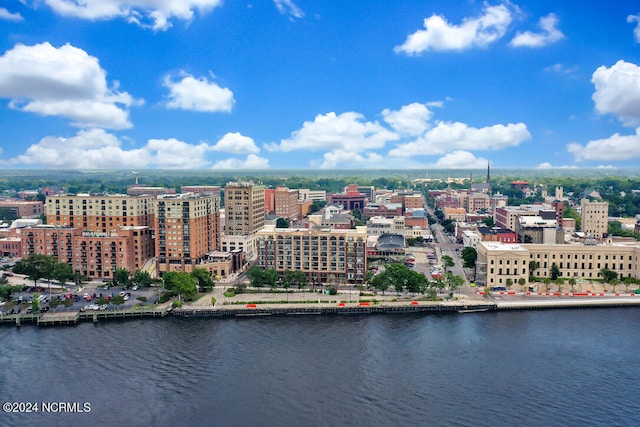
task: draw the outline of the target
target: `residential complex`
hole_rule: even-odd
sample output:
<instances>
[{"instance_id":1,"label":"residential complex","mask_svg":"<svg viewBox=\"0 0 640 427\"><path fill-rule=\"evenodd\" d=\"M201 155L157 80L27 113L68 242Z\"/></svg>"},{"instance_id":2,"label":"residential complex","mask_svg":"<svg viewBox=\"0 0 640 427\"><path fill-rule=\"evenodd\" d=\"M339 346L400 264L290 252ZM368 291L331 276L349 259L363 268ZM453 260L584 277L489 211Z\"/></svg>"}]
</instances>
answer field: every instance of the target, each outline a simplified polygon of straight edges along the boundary
<instances>
[{"instance_id":1,"label":"residential complex","mask_svg":"<svg viewBox=\"0 0 640 427\"><path fill-rule=\"evenodd\" d=\"M155 249L159 271L192 271L209 253L218 249L220 240L219 225L220 197L213 195L204 195L192 193L158 196L155 209L156 211L154 227L156 232Z\"/></svg>"},{"instance_id":2,"label":"residential complex","mask_svg":"<svg viewBox=\"0 0 640 427\"><path fill-rule=\"evenodd\" d=\"M367 232L364 226L349 230L342 230L326 228L305 229L295 228L277 228L268 226L257 233L257 250L258 254L257 265L264 268L272 268L282 274L287 270L297 270L305 272L310 283L348 283L357 284L364 283L366 270L366 248Z\"/></svg>"}]
</instances>

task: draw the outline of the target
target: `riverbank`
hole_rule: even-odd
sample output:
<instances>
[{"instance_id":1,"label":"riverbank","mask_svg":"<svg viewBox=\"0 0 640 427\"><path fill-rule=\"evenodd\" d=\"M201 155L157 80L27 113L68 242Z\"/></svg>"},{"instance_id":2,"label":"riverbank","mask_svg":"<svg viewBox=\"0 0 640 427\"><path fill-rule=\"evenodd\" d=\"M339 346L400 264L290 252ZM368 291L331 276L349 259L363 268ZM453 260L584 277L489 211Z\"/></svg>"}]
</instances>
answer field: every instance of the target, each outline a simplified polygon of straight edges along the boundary
<instances>
[{"instance_id":1,"label":"riverbank","mask_svg":"<svg viewBox=\"0 0 640 427\"><path fill-rule=\"evenodd\" d=\"M310 302L307 295L299 292L298 300L283 302L270 295L259 301L260 294L245 295L246 301L240 301L211 304L211 298L202 298L195 303L172 309L170 303L148 307L136 307L131 309L88 312L74 312L10 315L0 316L0 324L20 326L30 324L40 326L52 326L75 325L81 322L91 322L95 323L112 320L127 320L139 318L163 318L167 316L187 317L215 317L219 318L265 316L316 315L410 314L447 313L469 313L523 310L529 310L640 307L640 296L622 296L614 297L578 296L551 298L528 298L516 297L510 300L502 297L497 300L489 298L470 298L462 296L450 301L423 301L416 299L387 296L383 299L370 298L366 300L362 298L351 302L343 299L344 295L331 296L332 300L326 299L329 295L323 295L316 301Z\"/></svg>"}]
</instances>

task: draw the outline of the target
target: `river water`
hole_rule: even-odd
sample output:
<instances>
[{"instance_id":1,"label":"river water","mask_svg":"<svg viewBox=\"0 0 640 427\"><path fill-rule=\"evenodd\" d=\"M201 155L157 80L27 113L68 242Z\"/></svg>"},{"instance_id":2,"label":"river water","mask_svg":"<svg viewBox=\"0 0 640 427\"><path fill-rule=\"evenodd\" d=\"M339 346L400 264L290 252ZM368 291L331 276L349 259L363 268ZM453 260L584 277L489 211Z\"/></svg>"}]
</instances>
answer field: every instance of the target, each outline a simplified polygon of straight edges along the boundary
<instances>
[{"instance_id":1,"label":"river water","mask_svg":"<svg viewBox=\"0 0 640 427\"><path fill-rule=\"evenodd\" d=\"M34 326L0 328L0 394L2 402L30 402L41 406L38 413L0 413L0 425L235 426L584 426L640 426L637 400L640 389L640 311L636 308L565 310L429 315L298 316L221 319L170 318L104 322L96 325L86 323L73 327L38 328ZM77 403L72 412L42 413L43 403Z\"/></svg>"}]
</instances>

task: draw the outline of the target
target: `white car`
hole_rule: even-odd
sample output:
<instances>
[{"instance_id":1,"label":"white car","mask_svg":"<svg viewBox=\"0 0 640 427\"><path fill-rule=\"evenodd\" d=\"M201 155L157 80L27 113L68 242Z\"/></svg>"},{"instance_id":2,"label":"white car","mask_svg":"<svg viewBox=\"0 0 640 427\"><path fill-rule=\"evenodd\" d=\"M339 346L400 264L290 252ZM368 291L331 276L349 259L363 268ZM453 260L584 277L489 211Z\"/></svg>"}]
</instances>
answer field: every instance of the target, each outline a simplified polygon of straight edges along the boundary
<instances>
[{"instance_id":1,"label":"white car","mask_svg":"<svg viewBox=\"0 0 640 427\"><path fill-rule=\"evenodd\" d=\"M133 292L134 291L137 291L139 289L138 285L136 285L132 287Z\"/></svg>"}]
</instances>

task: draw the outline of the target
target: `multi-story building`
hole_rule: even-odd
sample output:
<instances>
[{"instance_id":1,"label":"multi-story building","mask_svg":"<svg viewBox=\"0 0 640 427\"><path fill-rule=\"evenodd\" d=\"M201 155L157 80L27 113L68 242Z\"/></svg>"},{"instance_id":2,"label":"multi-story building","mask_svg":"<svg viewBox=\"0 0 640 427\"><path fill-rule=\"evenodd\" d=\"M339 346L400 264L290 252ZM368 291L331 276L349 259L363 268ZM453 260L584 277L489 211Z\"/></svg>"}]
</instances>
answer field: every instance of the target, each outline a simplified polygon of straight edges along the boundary
<instances>
[{"instance_id":1,"label":"multi-story building","mask_svg":"<svg viewBox=\"0 0 640 427\"><path fill-rule=\"evenodd\" d=\"M495 227L477 227L477 230L481 237L481 241L489 241L505 243L518 243L518 237L517 233L511 230Z\"/></svg>"},{"instance_id":2,"label":"multi-story building","mask_svg":"<svg viewBox=\"0 0 640 427\"><path fill-rule=\"evenodd\" d=\"M601 239L607 236L608 216L608 202L597 202L586 199L581 199L581 231L592 238Z\"/></svg>"},{"instance_id":3,"label":"multi-story building","mask_svg":"<svg viewBox=\"0 0 640 427\"><path fill-rule=\"evenodd\" d=\"M557 219L544 218L541 216L523 216L518 218L516 225L516 232L518 236L518 241L522 243L549 244L560 244L564 243L564 232L558 228Z\"/></svg>"},{"instance_id":4,"label":"multi-story building","mask_svg":"<svg viewBox=\"0 0 640 427\"><path fill-rule=\"evenodd\" d=\"M80 229L63 226L47 225L39 225L18 230L21 242L21 257L27 257L34 253L52 256L59 262L71 265L73 270L93 278L113 278L116 268L125 268L132 272L142 268L146 260L152 258L154 253L153 239L151 229L145 226L129 227L122 227L112 233L84 232Z\"/></svg>"},{"instance_id":5,"label":"multi-story building","mask_svg":"<svg viewBox=\"0 0 640 427\"><path fill-rule=\"evenodd\" d=\"M540 216L542 211L553 211L553 217L555 217L555 210L551 205L545 204L535 204L533 205L508 206L496 207L494 211L494 219L496 226L515 231L516 227L517 218L523 216Z\"/></svg>"},{"instance_id":6,"label":"multi-story building","mask_svg":"<svg viewBox=\"0 0 640 427\"><path fill-rule=\"evenodd\" d=\"M38 200L26 200L4 199L0 199L0 210L6 210L9 214L19 218L36 218L42 215L44 211L44 206L42 201Z\"/></svg>"},{"instance_id":7,"label":"multi-story building","mask_svg":"<svg viewBox=\"0 0 640 427\"><path fill-rule=\"evenodd\" d=\"M466 218L466 212L464 208L456 208L448 207L443 210L445 220L451 219L457 222L464 222Z\"/></svg>"},{"instance_id":8,"label":"multi-story building","mask_svg":"<svg viewBox=\"0 0 640 427\"><path fill-rule=\"evenodd\" d=\"M265 188L265 215L275 214L275 189L271 189Z\"/></svg>"},{"instance_id":9,"label":"multi-story building","mask_svg":"<svg viewBox=\"0 0 640 427\"><path fill-rule=\"evenodd\" d=\"M403 206L399 203L388 203L384 204L372 203L368 203L365 207L363 211L363 215L368 217L377 216L382 216L388 218L392 218L403 215Z\"/></svg>"},{"instance_id":10,"label":"multi-story building","mask_svg":"<svg viewBox=\"0 0 640 427\"><path fill-rule=\"evenodd\" d=\"M396 216L392 218L387 218L383 216L379 216L375 217L371 217L367 222L367 234L370 236L377 236L385 234L396 234L403 235L406 227L405 217L401 216Z\"/></svg>"},{"instance_id":11,"label":"multi-story building","mask_svg":"<svg viewBox=\"0 0 640 427\"><path fill-rule=\"evenodd\" d=\"M216 196L187 193L183 194L159 196L156 202L155 230L156 234L155 245L155 252L157 259L159 272L174 271L185 271L189 272L211 252L219 249L219 237L218 230L220 203L220 198Z\"/></svg>"},{"instance_id":12,"label":"multi-story building","mask_svg":"<svg viewBox=\"0 0 640 427\"><path fill-rule=\"evenodd\" d=\"M326 190L316 190L302 189L298 189L300 201L305 201L309 200L314 201L326 201Z\"/></svg>"},{"instance_id":13,"label":"multi-story building","mask_svg":"<svg viewBox=\"0 0 640 427\"><path fill-rule=\"evenodd\" d=\"M157 187L143 185L139 184L135 184L127 188L127 194L133 196L147 195L151 195L155 196L157 195L172 194L176 194L175 188Z\"/></svg>"},{"instance_id":14,"label":"multi-story building","mask_svg":"<svg viewBox=\"0 0 640 427\"><path fill-rule=\"evenodd\" d=\"M113 278L117 268L124 268L132 273L143 267L145 262L154 256L154 246L152 232L149 226L134 226L132 227L121 227L114 233L103 233L83 232L73 238L72 260L71 264L74 271L79 271L90 277L99 278Z\"/></svg>"},{"instance_id":15,"label":"multi-story building","mask_svg":"<svg viewBox=\"0 0 640 427\"><path fill-rule=\"evenodd\" d=\"M258 254L257 265L267 269L274 269L281 274L288 270L295 270L304 272L307 276L309 283L321 284L340 283L348 283L359 284L365 282L366 264L366 246L367 234L366 227L358 227L354 230L340 230L325 228L306 229L288 228L277 228L269 226L257 233L257 250Z\"/></svg>"},{"instance_id":16,"label":"multi-story building","mask_svg":"<svg viewBox=\"0 0 640 427\"><path fill-rule=\"evenodd\" d=\"M335 204L340 206L347 210L352 210L357 209L361 211L363 210L367 203L367 198L365 194L358 192L358 184L349 184L347 187L345 192L340 194L333 194L328 197L328 204Z\"/></svg>"},{"instance_id":17,"label":"multi-story building","mask_svg":"<svg viewBox=\"0 0 640 427\"><path fill-rule=\"evenodd\" d=\"M298 206L299 201L298 200L299 197L298 190L291 189L281 186L275 188L274 196L275 206L275 213L277 217L285 218L289 221L293 221L297 220L299 211Z\"/></svg>"},{"instance_id":18,"label":"multi-story building","mask_svg":"<svg viewBox=\"0 0 640 427\"><path fill-rule=\"evenodd\" d=\"M225 236L246 236L253 235L265 225L265 185L257 185L252 182L229 182L225 188Z\"/></svg>"},{"instance_id":19,"label":"multi-story building","mask_svg":"<svg viewBox=\"0 0 640 427\"><path fill-rule=\"evenodd\" d=\"M120 227L153 226L154 220L154 204L156 196L150 195L135 196L100 194L95 195L85 194L75 195L58 195L46 197L46 212L47 224L77 228L83 231L102 233L113 233Z\"/></svg>"},{"instance_id":20,"label":"multi-story building","mask_svg":"<svg viewBox=\"0 0 640 427\"><path fill-rule=\"evenodd\" d=\"M221 188L222 187L218 186L191 185L193 186L182 186L180 192L183 193L191 193L205 195L211 195L220 197L221 193Z\"/></svg>"},{"instance_id":21,"label":"multi-story building","mask_svg":"<svg viewBox=\"0 0 640 427\"><path fill-rule=\"evenodd\" d=\"M627 244L578 245L572 244L553 245L535 244L503 244L496 242L482 242L477 245L478 256L476 266L476 280L478 284L489 286L505 286L507 279L512 279L513 283L517 283L520 278L527 280L530 275L546 278L550 276L551 267L554 263L560 271L560 277L567 279L586 280L600 278L602 269L607 269L617 272L621 280L628 277L637 279L640 275L640 247L637 243ZM538 266L534 272L529 270L531 261L535 261Z\"/></svg>"}]
</instances>

